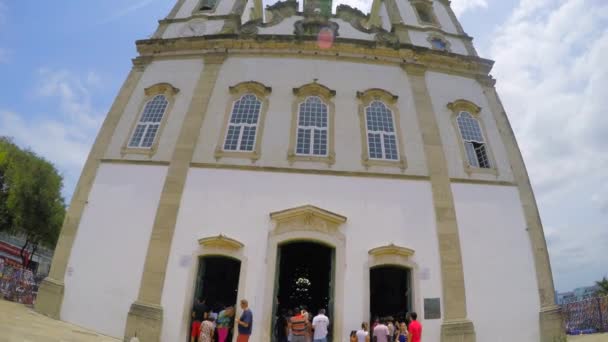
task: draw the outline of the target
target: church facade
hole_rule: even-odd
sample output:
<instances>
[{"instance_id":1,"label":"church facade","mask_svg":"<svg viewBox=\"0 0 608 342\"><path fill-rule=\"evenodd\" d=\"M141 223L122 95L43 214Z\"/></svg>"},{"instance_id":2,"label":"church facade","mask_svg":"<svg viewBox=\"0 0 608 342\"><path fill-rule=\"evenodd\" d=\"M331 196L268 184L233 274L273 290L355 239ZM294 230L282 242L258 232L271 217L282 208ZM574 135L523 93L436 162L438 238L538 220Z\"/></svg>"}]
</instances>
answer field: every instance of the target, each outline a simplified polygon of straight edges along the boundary
<instances>
[{"instance_id":1,"label":"church facade","mask_svg":"<svg viewBox=\"0 0 608 342\"><path fill-rule=\"evenodd\" d=\"M552 341L562 335L561 312L555 304L553 282L542 225L523 160L490 74L493 62L479 57L446 0L374 0L369 15L343 4L331 12L332 2L317 0L279 2L262 10L262 0L179 0L151 38L137 42L138 56L104 122L82 172L65 221L48 278L41 285L35 309L44 314L126 340L137 335L141 341L188 341L192 305L197 297L217 306L230 305L245 297L254 313L252 341L276 341L276 317L296 304L326 310L331 321L330 336L333 342L347 341L349 332L377 317L398 317L415 310L424 327L424 341L521 341Z\"/></svg>"}]
</instances>

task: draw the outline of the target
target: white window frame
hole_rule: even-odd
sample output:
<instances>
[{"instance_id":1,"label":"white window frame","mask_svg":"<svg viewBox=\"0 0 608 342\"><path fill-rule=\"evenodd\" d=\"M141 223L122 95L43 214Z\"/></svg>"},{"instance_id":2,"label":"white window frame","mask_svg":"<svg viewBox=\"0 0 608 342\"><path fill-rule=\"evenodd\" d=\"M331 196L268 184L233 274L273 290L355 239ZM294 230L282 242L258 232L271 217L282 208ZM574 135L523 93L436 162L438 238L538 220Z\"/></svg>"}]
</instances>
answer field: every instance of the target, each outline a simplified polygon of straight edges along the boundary
<instances>
[{"instance_id":1,"label":"white window frame","mask_svg":"<svg viewBox=\"0 0 608 342\"><path fill-rule=\"evenodd\" d=\"M396 132L397 128L395 120L393 111L384 101L380 100L374 100L369 102L367 106L364 108L365 120L365 128L367 145L368 149L368 158L371 160L377 160L386 161L399 162L401 157L400 158L399 140ZM368 124L368 108L370 108L373 102L377 102L375 101L382 103L385 107L391 114L391 119L393 126L394 130L393 132L379 131L370 131ZM381 146L382 158L371 157L371 152L369 136L370 132L373 134L380 134L380 140ZM385 135L388 136L393 136L395 140L395 145L396 149L397 159L392 159L386 158L386 151L384 139Z\"/></svg>"},{"instance_id":2,"label":"white window frame","mask_svg":"<svg viewBox=\"0 0 608 342\"><path fill-rule=\"evenodd\" d=\"M295 154L298 156L325 157L329 156L329 136L330 132L329 127L330 123L329 116L329 107L327 103L319 96L315 95L311 95L306 97L303 101L298 104L297 126L296 131L296 143ZM326 127L310 126L301 126L300 123L301 107L308 99L313 97L317 97L325 107L326 115L325 119L327 124ZM300 129L309 129L310 140L309 153L298 153L297 151L298 143L300 135ZM315 145L314 136L315 130L320 131L325 131L326 135L325 148L325 154L314 154L314 143Z\"/></svg>"},{"instance_id":3,"label":"white window frame","mask_svg":"<svg viewBox=\"0 0 608 342\"><path fill-rule=\"evenodd\" d=\"M478 118L477 118L471 113L465 110L460 110L456 117L456 123L459 131L463 146L467 163L472 167L476 168L485 169L493 169L493 164L489 152L489 148L484 136L484 131L482 126ZM463 114L467 114L470 118L476 122L479 133L483 141L474 140L465 138L460 125L459 120ZM471 144L475 143L479 144L483 146L487 161L488 166L481 166L480 159L475 151L475 157L476 165L472 165L469 156L467 149L467 143Z\"/></svg>"},{"instance_id":4,"label":"white window frame","mask_svg":"<svg viewBox=\"0 0 608 342\"><path fill-rule=\"evenodd\" d=\"M151 149L159 135L161 125L163 121L170 103L166 96L163 94L157 94L151 99L147 101L144 105L137 122L128 141L127 148L140 149ZM163 111L160 119L158 122L154 121L142 121L145 115L146 110L149 104L154 101L158 97L162 97L165 102ZM149 146L142 146L148 132L152 126L156 126L156 131ZM136 146L132 144L134 138L140 126L145 126L140 140Z\"/></svg>"},{"instance_id":5,"label":"white window frame","mask_svg":"<svg viewBox=\"0 0 608 342\"><path fill-rule=\"evenodd\" d=\"M222 150L226 152L254 152L255 150L259 132L259 128L260 118L262 112L262 108L263 102L256 94L252 93L244 93L235 101L233 101L230 114L225 132L224 138L222 146ZM237 102L242 100L246 96L253 95L259 103L260 108L257 114L256 124L241 123L235 124L231 123L232 118L234 114L234 110ZM254 127L256 128L251 150L242 150L242 140L245 129L245 127ZM237 149L232 150L230 149L226 149L226 145L229 131L231 127L239 127L239 133L237 141Z\"/></svg>"}]
</instances>

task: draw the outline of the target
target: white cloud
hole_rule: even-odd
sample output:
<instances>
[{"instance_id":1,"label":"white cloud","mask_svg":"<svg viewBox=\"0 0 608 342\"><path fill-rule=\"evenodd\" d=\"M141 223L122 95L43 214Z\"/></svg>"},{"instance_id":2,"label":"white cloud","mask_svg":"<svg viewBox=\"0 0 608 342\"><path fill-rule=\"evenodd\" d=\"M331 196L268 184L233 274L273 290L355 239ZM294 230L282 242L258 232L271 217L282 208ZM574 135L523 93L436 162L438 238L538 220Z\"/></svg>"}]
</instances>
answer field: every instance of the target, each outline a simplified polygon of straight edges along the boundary
<instances>
[{"instance_id":1,"label":"white cloud","mask_svg":"<svg viewBox=\"0 0 608 342\"><path fill-rule=\"evenodd\" d=\"M461 15L465 12L471 10L479 8L487 8L488 4L486 0L453 0L451 5L454 12L457 16Z\"/></svg>"},{"instance_id":2,"label":"white cloud","mask_svg":"<svg viewBox=\"0 0 608 342\"><path fill-rule=\"evenodd\" d=\"M581 275L580 272L589 272L593 264L598 269L608 266L608 254L602 254L608 239L608 230L601 210L608 202L608 187L600 185L608 183L608 117L605 113L608 103L606 92L608 86L608 30L608 4L602 0L572 0L568 1L522 0L510 17L495 33L489 56L497 62L493 72L498 81L497 85L516 133L541 207L549 215L542 218L551 223L548 238L557 283L568 284L575 283L573 274L589 278L591 274ZM583 219L576 216L584 211L589 216Z\"/></svg>"},{"instance_id":3,"label":"white cloud","mask_svg":"<svg viewBox=\"0 0 608 342\"><path fill-rule=\"evenodd\" d=\"M34 92L35 100L49 105L44 112L30 113L19 113L6 109L0 108L0 135L13 137L20 146L28 147L55 164L64 176L64 195L69 199L97 132L103 117L102 112L94 108L91 103L91 91L101 84L100 78L94 72L81 76L67 70L42 69L39 73L39 83Z\"/></svg>"}]
</instances>

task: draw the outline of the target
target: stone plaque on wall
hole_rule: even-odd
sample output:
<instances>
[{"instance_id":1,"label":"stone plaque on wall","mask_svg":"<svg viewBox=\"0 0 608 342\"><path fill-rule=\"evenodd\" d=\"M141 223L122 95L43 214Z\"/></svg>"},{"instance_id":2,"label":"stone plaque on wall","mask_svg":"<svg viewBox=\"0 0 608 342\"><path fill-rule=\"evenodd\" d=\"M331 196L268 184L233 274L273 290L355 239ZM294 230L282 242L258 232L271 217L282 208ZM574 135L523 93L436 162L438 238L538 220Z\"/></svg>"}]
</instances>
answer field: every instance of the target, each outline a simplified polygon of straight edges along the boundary
<instances>
[{"instance_id":1,"label":"stone plaque on wall","mask_svg":"<svg viewBox=\"0 0 608 342\"><path fill-rule=\"evenodd\" d=\"M440 298L425 298L424 301L424 318L425 320L430 319L440 319L441 317L441 313Z\"/></svg>"}]
</instances>

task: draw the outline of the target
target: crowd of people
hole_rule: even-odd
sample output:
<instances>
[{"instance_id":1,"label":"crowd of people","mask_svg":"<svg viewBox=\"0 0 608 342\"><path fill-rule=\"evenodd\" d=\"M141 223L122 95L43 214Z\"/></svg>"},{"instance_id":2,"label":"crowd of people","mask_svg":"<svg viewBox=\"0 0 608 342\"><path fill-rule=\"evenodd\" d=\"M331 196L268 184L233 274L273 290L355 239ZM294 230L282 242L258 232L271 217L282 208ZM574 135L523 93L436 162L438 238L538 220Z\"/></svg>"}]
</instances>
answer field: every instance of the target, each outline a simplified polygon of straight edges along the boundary
<instances>
[{"instance_id":1,"label":"crowd of people","mask_svg":"<svg viewBox=\"0 0 608 342\"><path fill-rule=\"evenodd\" d=\"M275 336L278 342L327 342L328 330L330 322L324 309L320 309L317 315L312 317L305 306L297 307L292 310L283 310L277 318Z\"/></svg>"},{"instance_id":2,"label":"crowd of people","mask_svg":"<svg viewBox=\"0 0 608 342\"><path fill-rule=\"evenodd\" d=\"M375 318L370 332L367 322L363 322L360 330L352 330L350 336L350 342L420 342L422 334L422 326L417 320L417 314L414 312L406 314L403 320L395 319L393 317Z\"/></svg>"},{"instance_id":3,"label":"crowd of people","mask_svg":"<svg viewBox=\"0 0 608 342\"><path fill-rule=\"evenodd\" d=\"M284 311L278 316L275 333L276 340L279 342L327 342L328 330L330 321L324 309L320 309L314 318L310 315L305 307L299 307L292 310ZM350 338L350 342L420 342L422 334L422 326L418 321L416 312L412 312L406 314L402 320L396 319L392 317L376 318L373 323L371 331L367 322L362 322L361 329L351 331Z\"/></svg>"},{"instance_id":4,"label":"crowd of people","mask_svg":"<svg viewBox=\"0 0 608 342\"><path fill-rule=\"evenodd\" d=\"M236 322L238 333L236 342L248 342L252 331L253 323L253 314L248 305L248 301L243 298L240 302L242 313L240 318L233 320L235 316L235 309L232 305L224 307L220 310L212 310L207 304L205 299L200 299L194 304L192 312L191 342L228 342L232 333L232 328ZM291 310L283 310L277 318L275 327L274 336L278 342L327 342L330 322L324 309L319 309L316 316L312 317L305 307L298 307ZM351 331L350 342L421 342L422 326L417 320L417 315L414 311L406 314L402 320L387 317L375 319L370 330L367 322L361 323L361 329Z\"/></svg>"},{"instance_id":5,"label":"crowd of people","mask_svg":"<svg viewBox=\"0 0 608 342\"><path fill-rule=\"evenodd\" d=\"M234 320L236 310L234 306L221 306L214 308L208 305L205 298L198 299L193 307L190 340L192 342L226 342L231 341L234 323L236 323L238 333L237 342L247 342L251 334L253 322L253 315L251 311L248 307L248 301L244 299L240 301L240 305L242 313L239 319Z\"/></svg>"}]
</instances>

